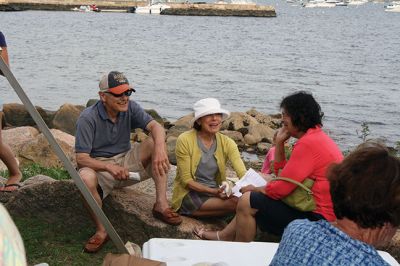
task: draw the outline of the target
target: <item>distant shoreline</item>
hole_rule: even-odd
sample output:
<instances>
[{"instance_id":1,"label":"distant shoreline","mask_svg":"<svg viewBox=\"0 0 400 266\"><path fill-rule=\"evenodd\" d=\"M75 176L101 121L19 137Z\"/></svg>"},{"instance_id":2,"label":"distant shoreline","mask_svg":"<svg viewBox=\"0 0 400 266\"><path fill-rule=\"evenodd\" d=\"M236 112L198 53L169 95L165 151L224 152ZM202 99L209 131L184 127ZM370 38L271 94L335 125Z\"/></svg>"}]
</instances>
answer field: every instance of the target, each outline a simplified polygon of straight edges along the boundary
<instances>
[{"instance_id":1,"label":"distant shoreline","mask_svg":"<svg viewBox=\"0 0 400 266\"><path fill-rule=\"evenodd\" d=\"M92 1L82 1L72 0L67 2L63 1L46 1L46 3L41 2L34 0L21 1L15 0L0 0L0 11L15 11L36 10L59 11L72 11L73 8L78 7L82 5L90 5L95 4L98 8L103 9L114 9L127 10L132 7L147 5L147 1L120 1L116 0L111 2L98 0Z\"/></svg>"}]
</instances>

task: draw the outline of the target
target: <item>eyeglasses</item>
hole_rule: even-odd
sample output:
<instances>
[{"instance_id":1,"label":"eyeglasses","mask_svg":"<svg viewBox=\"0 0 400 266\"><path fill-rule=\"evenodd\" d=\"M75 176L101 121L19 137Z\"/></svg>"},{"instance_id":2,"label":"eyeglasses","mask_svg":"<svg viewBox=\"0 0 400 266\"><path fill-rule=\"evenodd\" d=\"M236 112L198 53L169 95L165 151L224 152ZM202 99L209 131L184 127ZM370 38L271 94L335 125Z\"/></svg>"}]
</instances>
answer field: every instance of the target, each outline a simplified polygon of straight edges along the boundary
<instances>
[{"instance_id":1,"label":"eyeglasses","mask_svg":"<svg viewBox=\"0 0 400 266\"><path fill-rule=\"evenodd\" d=\"M119 98L125 95L125 96L129 96L127 97L131 96L131 95L133 92L132 88L131 90L128 90L120 94L116 94L111 92L104 92L110 94L115 97Z\"/></svg>"}]
</instances>

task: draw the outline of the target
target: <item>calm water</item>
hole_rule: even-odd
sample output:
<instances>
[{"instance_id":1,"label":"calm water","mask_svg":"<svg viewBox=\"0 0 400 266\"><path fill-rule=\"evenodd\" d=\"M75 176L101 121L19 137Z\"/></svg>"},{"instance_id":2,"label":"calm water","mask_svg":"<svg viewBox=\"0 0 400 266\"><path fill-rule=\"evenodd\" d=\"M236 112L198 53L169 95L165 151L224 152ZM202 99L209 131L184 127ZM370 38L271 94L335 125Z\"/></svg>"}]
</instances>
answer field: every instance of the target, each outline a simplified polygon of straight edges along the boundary
<instances>
[{"instance_id":1,"label":"calm water","mask_svg":"<svg viewBox=\"0 0 400 266\"><path fill-rule=\"evenodd\" d=\"M110 70L119 70L125 72L132 83L136 84L137 92L134 97L146 108L154 107L164 117L174 120L190 112L194 101L206 97L217 97L230 111L246 111L252 107L267 113L277 113L280 99L289 93L299 89L311 91L321 104L325 115L325 126L343 149L351 147L360 142L356 132L364 121L369 123L372 137L382 137L390 144L400 140L400 37L400 13L388 13L383 11L383 4L368 4L357 7L340 7L328 9L310 9L291 6L282 1L265 3L274 5L277 10L278 18L196 17L152 16L129 14L56 12L32 11L13 13L0 13L0 29L7 35L13 71L34 104L55 111L62 103L85 104L88 98L97 98L97 86L100 75ZM1 97L4 102L19 102L18 98L2 77L0 83Z\"/></svg>"}]
</instances>

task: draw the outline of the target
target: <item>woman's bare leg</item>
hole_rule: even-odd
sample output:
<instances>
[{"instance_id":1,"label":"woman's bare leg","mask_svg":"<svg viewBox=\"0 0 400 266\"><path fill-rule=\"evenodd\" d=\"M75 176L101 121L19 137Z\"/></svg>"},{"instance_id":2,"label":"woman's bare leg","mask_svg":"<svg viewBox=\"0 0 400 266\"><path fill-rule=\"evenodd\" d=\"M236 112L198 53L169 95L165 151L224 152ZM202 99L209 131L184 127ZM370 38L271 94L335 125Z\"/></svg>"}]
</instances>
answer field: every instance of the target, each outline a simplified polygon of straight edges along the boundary
<instances>
[{"instance_id":1,"label":"woman's bare leg","mask_svg":"<svg viewBox=\"0 0 400 266\"><path fill-rule=\"evenodd\" d=\"M235 237L235 241L240 242L249 242L254 240L256 233L256 225L255 214L257 213L257 209L251 208L250 203L250 196L251 192L245 192L240 199L237 207L236 222L236 226L235 228L236 232Z\"/></svg>"},{"instance_id":2,"label":"woman's bare leg","mask_svg":"<svg viewBox=\"0 0 400 266\"><path fill-rule=\"evenodd\" d=\"M238 198L237 197L233 197L229 199L222 199L214 197L212 197L203 203L199 209L194 212L193 212L191 216L196 217L209 217L224 216L226 215L235 213L236 208L238 200Z\"/></svg>"}]
</instances>

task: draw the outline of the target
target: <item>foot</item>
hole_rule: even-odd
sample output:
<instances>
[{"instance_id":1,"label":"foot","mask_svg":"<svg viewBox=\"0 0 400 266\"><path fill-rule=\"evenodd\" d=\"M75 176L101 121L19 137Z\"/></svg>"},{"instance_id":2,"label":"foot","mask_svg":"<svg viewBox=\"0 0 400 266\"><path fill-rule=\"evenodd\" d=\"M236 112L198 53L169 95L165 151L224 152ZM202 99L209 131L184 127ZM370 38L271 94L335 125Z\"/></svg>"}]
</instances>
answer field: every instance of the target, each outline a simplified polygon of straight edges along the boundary
<instances>
[{"instance_id":1,"label":"foot","mask_svg":"<svg viewBox=\"0 0 400 266\"><path fill-rule=\"evenodd\" d=\"M6 184L2 187L0 187L0 191L8 192L12 192L17 190L22 186L19 184L22 178L22 174L19 170L18 173L14 175L9 176L9 177Z\"/></svg>"},{"instance_id":2,"label":"foot","mask_svg":"<svg viewBox=\"0 0 400 266\"><path fill-rule=\"evenodd\" d=\"M96 232L96 234L91 237L87 242L85 245L84 250L85 252L90 253L95 253L100 250L103 246L109 239L108 235L103 233L100 233Z\"/></svg>"},{"instance_id":3,"label":"foot","mask_svg":"<svg viewBox=\"0 0 400 266\"><path fill-rule=\"evenodd\" d=\"M193 229L193 233L198 237L203 240L221 240L219 235L219 231L209 231L207 230L203 227L196 227Z\"/></svg>"},{"instance_id":4,"label":"foot","mask_svg":"<svg viewBox=\"0 0 400 266\"><path fill-rule=\"evenodd\" d=\"M179 214L174 211L169 207L168 207L161 211L156 209L156 206L154 206L152 210L152 213L153 217L162 221L165 223L172 225L179 225L182 223L182 219Z\"/></svg>"}]
</instances>

